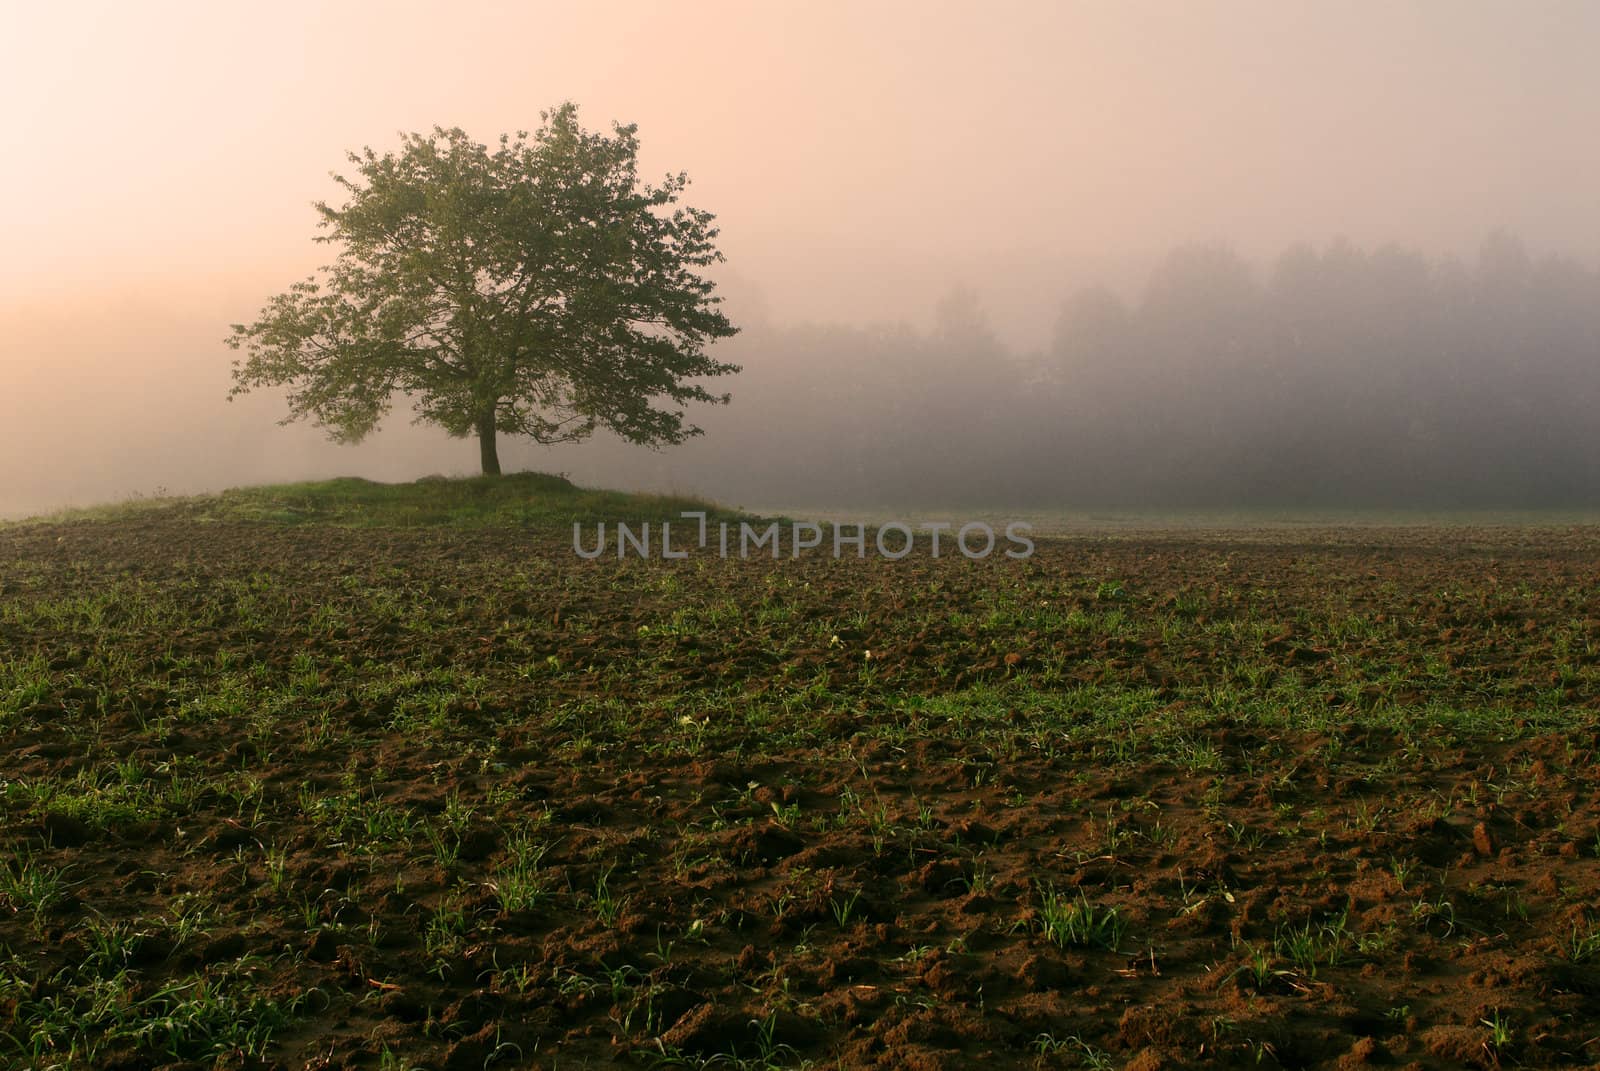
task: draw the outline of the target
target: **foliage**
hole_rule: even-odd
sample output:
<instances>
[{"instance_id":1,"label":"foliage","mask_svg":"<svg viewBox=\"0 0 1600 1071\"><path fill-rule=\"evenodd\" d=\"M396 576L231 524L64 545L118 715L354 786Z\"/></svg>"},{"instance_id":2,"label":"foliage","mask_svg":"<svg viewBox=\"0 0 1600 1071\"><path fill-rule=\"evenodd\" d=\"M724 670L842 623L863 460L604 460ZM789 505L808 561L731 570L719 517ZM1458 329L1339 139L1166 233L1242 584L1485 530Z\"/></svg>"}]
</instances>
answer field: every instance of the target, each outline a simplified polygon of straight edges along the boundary
<instances>
[{"instance_id":1,"label":"foliage","mask_svg":"<svg viewBox=\"0 0 1600 1071\"><path fill-rule=\"evenodd\" d=\"M502 136L493 152L457 128L407 135L400 153L350 153L357 177L335 176L350 198L342 207L319 203L323 241L341 247L337 262L271 299L253 325L235 324L227 344L245 355L234 362L233 396L260 387L288 387L289 421L310 417L340 442L358 442L377 427L399 394L411 397L418 417L458 437L479 437L485 473L499 473L496 434L525 435L542 444L581 440L601 426L636 444L673 444L700 433L679 406L728 401L707 391L698 380L739 371L706 355L706 344L735 333L700 270L720 260L711 214L677 204L688 177L671 174L657 187L639 183L636 127L616 125L611 136L584 131L570 102L546 114L537 133Z\"/></svg>"}]
</instances>

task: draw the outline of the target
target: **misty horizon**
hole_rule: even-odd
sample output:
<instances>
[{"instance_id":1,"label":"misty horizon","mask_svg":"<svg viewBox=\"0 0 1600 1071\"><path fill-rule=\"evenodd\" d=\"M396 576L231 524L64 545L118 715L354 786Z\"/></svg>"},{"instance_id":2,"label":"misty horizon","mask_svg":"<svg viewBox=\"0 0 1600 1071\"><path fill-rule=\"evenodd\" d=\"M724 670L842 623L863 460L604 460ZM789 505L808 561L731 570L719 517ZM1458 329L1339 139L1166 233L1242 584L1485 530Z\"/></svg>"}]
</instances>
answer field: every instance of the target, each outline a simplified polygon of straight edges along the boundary
<instances>
[{"instance_id":1,"label":"misty horizon","mask_svg":"<svg viewBox=\"0 0 1600 1071\"><path fill-rule=\"evenodd\" d=\"M712 349L746 370L722 383L733 405L690 415L708 434L657 454L604 439L549 450L507 441L506 466L567 473L583 484L697 493L739 504L865 507L974 502L1063 509L1113 504L1593 505L1597 452L1582 415L1600 357L1591 307L1600 248L1600 146L1581 136L1600 85L1585 46L1600 30L1600 10L1584 5L1420 4L1374 11L1239 2L1213 8L1015 4L991 13L822 4L791 13L706 3L678 15L645 6L621 9L618 33L596 14L558 9L441 20L421 5L386 6L383 20L292 4L267 17L179 6L17 12L0 79L21 112L26 161L0 178L0 458L0 517L148 494L351 474L392 481L473 472L474 444L410 425L400 406L367 444L337 447L310 426L278 427L283 404L268 393L228 403L227 325L249 319L269 296L328 262L308 203L337 194L329 176L360 146L392 147L397 132L458 124L479 142L534 125L541 110L571 99L591 127L638 122L644 176L688 172L687 203L715 213L728 261L713 274L740 335ZM1409 302L1362 342L1369 308L1322 293L1322 320L1351 328L1295 355L1270 326L1291 314L1274 280L1297 248L1331 272L1360 260L1360 287L1397 288ZM1193 294L1188 328L1144 314L1183 250L1219 250L1241 293ZM1521 247L1531 293L1553 320L1522 322L1511 290L1439 318L1497 240ZM1238 389L1206 403L1230 429L1186 425L1180 392L1208 392L1225 375ZM1227 370L1229 300L1250 305L1249 361ZM1134 334L1088 346L1083 332L1123 316ZM1508 332L1494 352L1474 316L1492 307ZM983 435L962 398L990 405ZM1344 427L1352 461L1334 463ZM1315 358L1343 373L1318 380Z\"/></svg>"},{"instance_id":2,"label":"misty horizon","mask_svg":"<svg viewBox=\"0 0 1600 1071\"><path fill-rule=\"evenodd\" d=\"M1600 105L1600 2L1176 0L497 2L84 3L11 6L0 43L0 95L14 119L0 185L0 824L0 1067L306 1069L567 1067L920 1068L1594 1067L1600 944Z\"/></svg>"},{"instance_id":3,"label":"misty horizon","mask_svg":"<svg viewBox=\"0 0 1600 1071\"><path fill-rule=\"evenodd\" d=\"M729 408L692 408L706 435L657 451L601 433L585 443L547 447L511 440L503 447L509 468L566 474L580 484L703 495L738 505L834 507L849 510L957 506L1076 510L1107 508L1353 507L1479 510L1585 506L1600 494L1600 429L1584 419L1600 393L1600 269L1528 249L1512 235L1488 235L1476 259L1434 258L1393 245L1365 251L1343 240L1291 246L1269 264L1251 264L1222 242L1174 248L1136 289L1086 283L1057 302L1049 340L1031 350L1010 344L978 289L955 285L931 302L923 323L781 323L763 311L762 294L749 287L727 300L743 332L717 349L742 367ZM1515 396L1526 423L1459 428L1464 440L1500 442L1509 465L1518 438L1549 433L1554 404L1567 405L1572 466L1564 484L1533 480L1514 466L1475 487L1472 474L1419 473L1420 483L1373 481L1400 456L1364 438L1368 469L1342 481L1293 469L1274 482L1242 472L1236 454L1284 444L1237 432L1210 444L1219 459L1206 474L1162 462L1149 452L1172 420L1143 424L1157 399L1182 409L1194 401L1193 373L1243 375L1247 387L1267 366L1221 368L1217 355L1254 333L1252 360L1309 374L1312 358L1288 352L1281 332L1300 333L1292 310L1268 308L1301 273L1302 300L1332 302L1334 291L1315 294L1317 269L1327 269L1321 285L1349 291L1319 312L1343 331L1371 331L1375 309L1391 317L1375 353L1336 347L1321 354L1328 377L1297 397L1277 396L1304 421L1323 420L1331 456L1357 402L1339 393L1375 371L1428 373L1418 348L1479 361L1479 372L1527 370L1528 354L1520 338L1475 355L1439 336L1404 339L1409 326L1443 324L1439 302L1456 301L1461 337L1472 336L1483 318L1506 326L1513 309L1540 302L1540 359L1564 377L1537 406ZM308 424L281 427L282 405L276 392L226 402L227 368L217 361L176 400L168 388L204 367L207 317L185 322L130 300L118 314L151 321L148 337L187 336L197 348L188 365L166 354L168 376L146 384L142 400L133 376L105 396L129 407L116 457L85 496L60 498L47 472L31 488L13 474L11 516L128 497L209 492L236 485L353 475L390 482L475 474L475 445L413 423L403 399L378 433L358 446L338 446ZM1121 339L1137 351L1095 351L1093 334L1114 321L1156 316L1179 307L1164 353L1149 337ZM200 431L235 446L221 456L188 457L183 436ZM1421 411L1436 411L1449 400L1417 383L1402 394ZM1428 439L1441 429L1406 415L1404 439ZM164 403L170 424L142 419ZM1107 421L1133 430L1133 442L1120 440ZM980 404L988 406L985 421L962 418ZM1137 356L1143 383L1124 375ZM71 428L63 428L59 449L71 449ZM1472 288L1451 296L1438 291L1449 285ZM25 417L20 411L5 422L14 431ZM1030 466L1050 476L1015 477Z\"/></svg>"}]
</instances>

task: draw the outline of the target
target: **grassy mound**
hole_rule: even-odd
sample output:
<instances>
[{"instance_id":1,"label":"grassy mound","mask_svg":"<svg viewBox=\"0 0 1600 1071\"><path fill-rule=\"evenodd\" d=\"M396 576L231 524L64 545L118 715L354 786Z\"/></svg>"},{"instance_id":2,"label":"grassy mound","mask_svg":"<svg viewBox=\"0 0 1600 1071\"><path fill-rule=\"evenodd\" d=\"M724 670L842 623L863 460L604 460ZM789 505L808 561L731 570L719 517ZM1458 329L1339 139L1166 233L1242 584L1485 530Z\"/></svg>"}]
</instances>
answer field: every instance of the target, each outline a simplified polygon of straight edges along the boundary
<instances>
[{"instance_id":1,"label":"grassy mound","mask_svg":"<svg viewBox=\"0 0 1600 1071\"><path fill-rule=\"evenodd\" d=\"M675 520L683 511L702 510L712 517L731 518L739 513L695 497L630 493L580 488L561 476L526 471L497 477L454 478L428 477L409 483L389 484L351 477L320 481L229 489L214 495L166 498L141 498L122 503L67 511L18 523L128 520L153 514L185 513L197 521L252 521L285 524L328 524L357 527L438 526L482 527L569 524L573 522Z\"/></svg>"}]
</instances>

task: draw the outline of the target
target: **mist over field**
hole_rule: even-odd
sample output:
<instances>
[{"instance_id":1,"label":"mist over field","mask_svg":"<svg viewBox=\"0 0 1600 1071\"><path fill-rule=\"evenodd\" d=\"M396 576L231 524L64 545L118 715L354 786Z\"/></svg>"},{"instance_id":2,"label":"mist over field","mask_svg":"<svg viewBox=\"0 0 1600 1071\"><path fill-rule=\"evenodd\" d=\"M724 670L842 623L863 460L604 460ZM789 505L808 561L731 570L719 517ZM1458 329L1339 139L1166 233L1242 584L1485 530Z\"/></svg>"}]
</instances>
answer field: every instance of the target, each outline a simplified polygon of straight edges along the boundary
<instances>
[{"instance_id":1,"label":"mist over field","mask_svg":"<svg viewBox=\"0 0 1600 1071\"><path fill-rule=\"evenodd\" d=\"M1595 1068L1600 1058L1600 142L1600 2L1216 0L937 0L156 3L10 6L0 36L0 576L0 1069L767 1068Z\"/></svg>"},{"instance_id":2,"label":"mist over field","mask_svg":"<svg viewBox=\"0 0 1600 1071\"><path fill-rule=\"evenodd\" d=\"M1600 143L1587 136L1600 86L1588 47L1600 32L1600 10L1586 4L1224 5L1011 4L983 14L952 6L823 4L787 9L701 3L676 11L640 4L599 13L479 6L445 18L427 5L275 8L271 17L185 5L17 12L0 59L0 82L25 153L0 182L0 517L123 497L343 474L390 480L475 472L476 446L409 423L403 404L366 444L338 447L309 425L281 427L282 398L262 391L229 404L228 324L250 320L268 297L329 261L308 202L338 193L328 176L353 148L393 148L400 132L458 124L480 141L537 124L540 111L570 98L591 127L638 122L646 176L687 171L686 202L717 214L726 262L712 271L740 334L711 350L744 370L708 386L734 401L690 413L706 435L658 453L605 438L551 449L505 441L505 467L565 472L583 484L699 493L736 504L855 508L1344 506L1454 508L1589 506L1600 497Z\"/></svg>"},{"instance_id":3,"label":"mist over field","mask_svg":"<svg viewBox=\"0 0 1600 1071\"><path fill-rule=\"evenodd\" d=\"M883 505L1216 507L1220 506L1537 507L1595 502L1600 486L1600 274L1574 261L1533 258L1515 238L1496 234L1471 261L1437 260L1395 247L1295 246L1266 267L1253 265L1221 244L1184 247L1169 255L1131 299L1099 286L1079 290L1065 301L1049 342L1036 351L1006 344L972 292L954 291L940 304L930 329L818 325L758 328L728 348L745 365L740 404L707 416L708 437L678 451L677 470L748 500Z\"/></svg>"}]
</instances>

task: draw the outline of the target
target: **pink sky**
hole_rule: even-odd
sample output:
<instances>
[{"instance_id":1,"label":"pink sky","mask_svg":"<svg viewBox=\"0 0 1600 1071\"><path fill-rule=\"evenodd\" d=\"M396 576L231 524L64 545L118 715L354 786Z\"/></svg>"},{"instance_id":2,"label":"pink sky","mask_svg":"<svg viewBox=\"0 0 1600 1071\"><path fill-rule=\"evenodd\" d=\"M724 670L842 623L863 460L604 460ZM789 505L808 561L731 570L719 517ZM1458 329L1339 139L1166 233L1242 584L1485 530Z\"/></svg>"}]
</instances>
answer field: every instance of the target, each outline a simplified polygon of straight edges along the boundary
<instances>
[{"instance_id":1,"label":"pink sky","mask_svg":"<svg viewBox=\"0 0 1600 1071\"><path fill-rule=\"evenodd\" d=\"M351 148L394 146L398 131L460 125L480 140L537 124L540 110L571 98L587 124L639 123L646 174L687 170L691 202L720 216L729 297L760 300L778 320L927 321L939 295L957 283L972 287L1010 341L1039 345L1067 289L1094 278L1127 285L1173 243L1222 238L1252 257L1270 257L1291 241L1336 238L1468 253L1497 226L1519 233L1533 249L1593 259L1600 247L1599 5L1583 3L1372 2L686 3L29 4L9 7L0 36L0 85L9 143L0 184L0 451L0 503L60 493L30 462L59 435L67 484L106 457L99 440L74 447L53 414L86 405L96 423L128 418L104 384L128 382L153 405L168 384L215 426L251 413L244 437L308 451L306 431L278 432L267 408L216 408L230 355L213 341L284 285L324 262L309 201L336 195L328 177ZM77 498L156 484L127 475L77 484ZM180 465L167 486L226 480Z\"/></svg>"}]
</instances>

